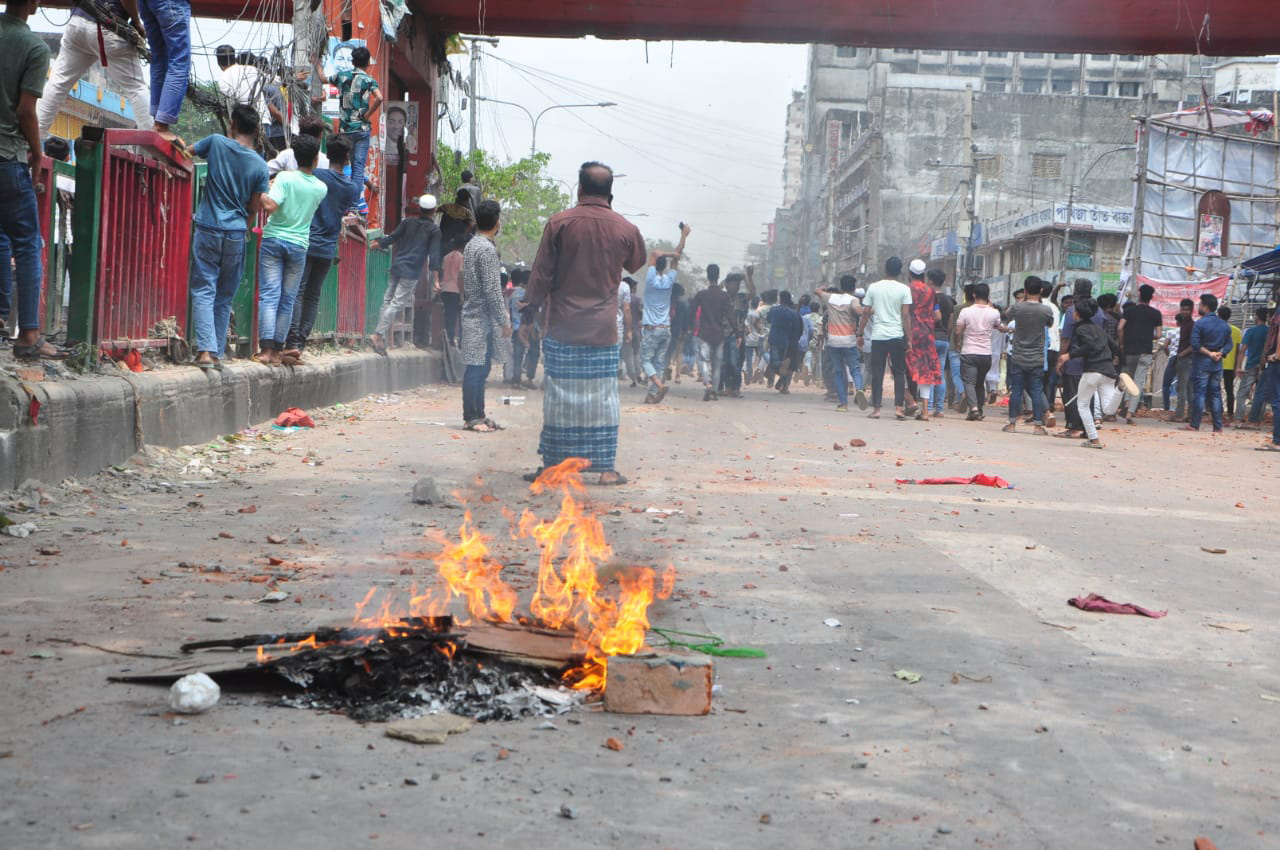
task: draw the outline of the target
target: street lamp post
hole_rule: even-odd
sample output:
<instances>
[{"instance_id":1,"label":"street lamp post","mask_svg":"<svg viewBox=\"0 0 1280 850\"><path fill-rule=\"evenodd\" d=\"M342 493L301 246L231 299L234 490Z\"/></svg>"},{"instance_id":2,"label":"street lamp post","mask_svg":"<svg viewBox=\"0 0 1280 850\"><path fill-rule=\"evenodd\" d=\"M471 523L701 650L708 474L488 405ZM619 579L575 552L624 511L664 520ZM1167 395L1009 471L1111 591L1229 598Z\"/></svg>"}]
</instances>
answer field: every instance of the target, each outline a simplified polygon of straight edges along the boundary
<instances>
[{"instance_id":1,"label":"street lamp post","mask_svg":"<svg viewBox=\"0 0 1280 850\"><path fill-rule=\"evenodd\" d=\"M1074 205L1074 198L1077 184L1074 180L1070 188L1066 218L1067 218L1062 247L1059 280L1059 284L1065 283L1067 268L1067 259L1072 228ZM1137 145L1124 145L1100 153L1093 161L1078 182L1082 186L1091 172L1101 161L1106 156L1124 151L1136 150Z\"/></svg>"},{"instance_id":2,"label":"street lamp post","mask_svg":"<svg viewBox=\"0 0 1280 850\"><path fill-rule=\"evenodd\" d=\"M573 104L558 104L550 106L540 111L536 116L520 103L482 96L475 96L477 100L513 106L522 110L531 121L531 156L536 153L536 136L538 123L542 116L548 112L557 109L582 108L604 108L617 106L616 102L577 103Z\"/></svg>"}]
</instances>

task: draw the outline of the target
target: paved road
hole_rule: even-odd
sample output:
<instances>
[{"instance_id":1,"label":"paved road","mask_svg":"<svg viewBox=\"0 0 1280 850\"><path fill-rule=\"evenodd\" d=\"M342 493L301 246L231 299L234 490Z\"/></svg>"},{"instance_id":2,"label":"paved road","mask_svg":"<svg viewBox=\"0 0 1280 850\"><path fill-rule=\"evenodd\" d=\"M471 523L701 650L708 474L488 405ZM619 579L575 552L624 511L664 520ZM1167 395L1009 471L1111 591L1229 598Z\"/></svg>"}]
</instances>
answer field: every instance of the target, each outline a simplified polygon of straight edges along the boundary
<instances>
[{"instance_id":1,"label":"paved road","mask_svg":"<svg viewBox=\"0 0 1280 850\"><path fill-rule=\"evenodd\" d=\"M501 558L533 563L525 546L508 538L502 507L552 514L555 500L532 497L515 474L535 467L539 403L490 410L508 429L492 436L460 432L458 391L446 387L322 412L317 430L235 445L229 454L155 454L147 464L48 490L33 537L0 544L0 753L0 844L6 848L455 846L674 848L979 846L993 848L1182 847L1207 834L1223 849L1280 847L1279 703L1259 696L1280 694L1275 466L1250 437L1179 434L1153 422L1105 434L1107 452L1082 451L1075 442L999 433L1000 421L905 423L835 413L810 390L785 398L754 388L745 400L701 403L699 389L684 383L658 408L625 390L621 465L632 485L591 491L618 552L680 571L676 596L654 607L653 621L768 650L768 660L717 660L716 711L699 719L577 713L542 731L535 720L480 726L440 747L413 747L342 717L281 708L253 695L228 695L214 712L179 722L165 712L163 689L105 683L108 674L158 663L52 640L72 639L126 652L169 653L183 640L344 622L370 585L401 586L425 576L423 531L456 529L459 509L411 506L408 489L424 473L469 499ZM1067 598L1087 591L1170 611L1163 620L1084 613L1066 606ZM898 486L893 479L983 472L1004 476L1017 488ZM260 606L260 576L283 571L292 602ZM664 521L639 511L652 505L685 511ZM918 685L893 678L901 668L922 674ZM221 573L179 567L179 563L222 566ZM866 448L832 450L856 436ZM273 572L268 554L289 562Z\"/></svg>"}]
</instances>

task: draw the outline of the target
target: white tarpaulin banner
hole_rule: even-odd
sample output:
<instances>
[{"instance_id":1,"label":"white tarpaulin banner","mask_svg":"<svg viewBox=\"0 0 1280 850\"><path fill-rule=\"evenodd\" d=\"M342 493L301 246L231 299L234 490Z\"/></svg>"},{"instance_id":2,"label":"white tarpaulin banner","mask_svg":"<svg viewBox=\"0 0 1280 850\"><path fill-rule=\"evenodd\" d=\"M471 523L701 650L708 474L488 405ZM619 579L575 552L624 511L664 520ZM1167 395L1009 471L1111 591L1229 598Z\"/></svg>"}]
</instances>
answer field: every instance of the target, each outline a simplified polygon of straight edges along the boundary
<instances>
[{"instance_id":1,"label":"white tarpaulin banner","mask_svg":"<svg viewBox=\"0 0 1280 850\"><path fill-rule=\"evenodd\" d=\"M1222 135L1220 128L1262 118L1231 110L1212 110L1215 134L1197 128L1206 121L1203 110L1154 117L1147 124L1146 187L1139 201L1142 211L1138 273L1173 280L1189 280L1229 269L1248 258L1270 251L1280 242L1280 180L1280 144L1243 135ZM1202 218L1201 206L1208 192L1222 192L1230 207L1223 231L1213 239L1201 239L1201 224L1207 221L1217 228L1225 222Z\"/></svg>"}]
</instances>

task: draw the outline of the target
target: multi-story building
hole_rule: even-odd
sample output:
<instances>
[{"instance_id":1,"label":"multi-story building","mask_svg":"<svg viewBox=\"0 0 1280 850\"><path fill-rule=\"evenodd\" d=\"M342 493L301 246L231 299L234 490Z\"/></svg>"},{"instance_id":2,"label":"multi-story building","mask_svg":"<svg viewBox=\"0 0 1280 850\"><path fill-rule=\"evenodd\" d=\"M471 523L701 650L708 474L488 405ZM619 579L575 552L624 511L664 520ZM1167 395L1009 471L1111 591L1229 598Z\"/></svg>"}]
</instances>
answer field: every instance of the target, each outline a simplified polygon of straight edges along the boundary
<instances>
[{"instance_id":1,"label":"multi-story building","mask_svg":"<svg viewBox=\"0 0 1280 850\"><path fill-rule=\"evenodd\" d=\"M798 200L801 188L804 153L804 128L805 96L803 91L793 91L793 98L787 109L787 122L784 149L783 190L783 207L790 207Z\"/></svg>"},{"instance_id":2,"label":"multi-story building","mask_svg":"<svg viewBox=\"0 0 1280 850\"><path fill-rule=\"evenodd\" d=\"M784 274L794 288L809 289L846 271L872 276L889 255L928 256L955 271L962 253L973 257L982 235L982 222L1068 203L1075 185L1079 204L1114 210L1131 209L1132 154L1108 153L1134 142L1132 116L1198 102L1197 57L882 49L812 45L805 96L805 151L800 196L787 215L795 221L795 262ZM1080 226L1071 241L1090 242L1089 230ZM970 276L986 276L971 259L965 261ZM1092 253L1074 245L1073 254Z\"/></svg>"},{"instance_id":3,"label":"multi-story building","mask_svg":"<svg viewBox=\"0 0 1280 850\"><path fill-rule=\"evenodd\" d=\"M1238 108L1257 107L1275 110L1280 99L1280 55L1226 60L1212 67L1213 86L1211 90L1218 105Z\"/></svg>"}]
</instances>

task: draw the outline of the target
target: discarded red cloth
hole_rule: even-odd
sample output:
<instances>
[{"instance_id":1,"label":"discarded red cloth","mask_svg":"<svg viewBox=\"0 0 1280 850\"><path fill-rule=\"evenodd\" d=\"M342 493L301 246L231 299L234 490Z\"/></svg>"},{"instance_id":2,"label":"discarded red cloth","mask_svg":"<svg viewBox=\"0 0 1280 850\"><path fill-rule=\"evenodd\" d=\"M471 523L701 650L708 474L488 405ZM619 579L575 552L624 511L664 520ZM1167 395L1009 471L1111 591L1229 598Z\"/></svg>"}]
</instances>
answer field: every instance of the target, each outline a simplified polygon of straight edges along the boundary
<instances>
[{"instance_id":1,"label":"discarded red cloth","mask_svg":"<svg viewBox=\"0 0 1280 850\"><path fill-rule=\"evenodd\" d=\"M1076 597L1069 600L1069 604L1082 610L1105 613L1141 615L1151 618L1161 618L1167 615L1167 611L1157 611L1130 603L1119 603L1113 602L1100 595L1092 593L1085 597Z\"/></svg>"},{"instance_id":2,"label":"discarded red cloth","mask_svg":"<svg viewBox=\"0 0 1280 850\"><path fill-rule=\"evenodd\" d=\"M1012 485L1000 477L984 474L977 474L969 478L961 477L948 477L917 479L895 479L896 483L903 484L938 485L957 485L974 484L1005 489L1012 489Z\"/></svg>"},{"instance_id":3,"label":"discarded red cloth","mask_svg":"<svg viewBox=\"0 0 1280 850\"><path fill-rule=\"evenodd\" d=\"M279 415L275 420L274 424L282 427L295 426L307 428L314 428L315 424L311 417L304 411L299 408L291 407Z\"/></svg>"}]
</instances>

